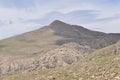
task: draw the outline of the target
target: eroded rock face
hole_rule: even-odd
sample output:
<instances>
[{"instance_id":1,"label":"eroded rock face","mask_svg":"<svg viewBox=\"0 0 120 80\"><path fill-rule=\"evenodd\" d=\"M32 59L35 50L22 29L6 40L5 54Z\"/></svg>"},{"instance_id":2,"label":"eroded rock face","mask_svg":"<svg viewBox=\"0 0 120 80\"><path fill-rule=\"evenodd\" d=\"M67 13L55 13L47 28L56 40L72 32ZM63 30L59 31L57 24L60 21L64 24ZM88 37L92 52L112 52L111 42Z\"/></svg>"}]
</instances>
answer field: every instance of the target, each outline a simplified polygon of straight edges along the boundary
<instances>
[{"instance_id":1,"label":"eroded rock face","mask_svg":"<svg viewBox=\"0 0 120 80\"><path fill-rule=\"evenodd\" d=\"M11 74L21 71L31 71L40 69L47 68L47 69L52 68L64 66L72 64L74 62L76 62L80 60L90 53L94 51L94 50L87 46L83 46L73 42L67 44L65 44L57 48L50 51L49 51L43 55L44 54L40 55L40 54L34 57L28 58L24 58L20 59L19 57L19 59L15 58L10 58L7 60L5 61L7 62L3 61L4 62L1 67L1 74L3 75L7 74Z\"/></svg>"}]
</instances>

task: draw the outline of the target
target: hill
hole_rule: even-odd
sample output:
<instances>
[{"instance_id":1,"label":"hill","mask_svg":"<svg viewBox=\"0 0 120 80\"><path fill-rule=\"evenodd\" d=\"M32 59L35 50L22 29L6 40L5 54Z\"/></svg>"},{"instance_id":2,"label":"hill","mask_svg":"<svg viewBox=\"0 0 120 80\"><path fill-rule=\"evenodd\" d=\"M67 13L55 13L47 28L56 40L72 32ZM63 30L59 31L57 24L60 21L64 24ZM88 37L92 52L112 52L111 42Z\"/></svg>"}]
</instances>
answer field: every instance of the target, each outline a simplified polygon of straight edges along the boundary
<instances>
[{"instance_id":1,"label":"hill","mask_svg":"<svg viewBox=\"0 0 120 80\"><path fill-rule=\"evenodd\" d=\"M73 63L81 60L89 54L97 50L105 47L115 43L120 40L120 35L118 34L107 34L102 32L92 31L85 28L81 26L73 25L71 25L57 20L55 21L49 25L39 29L31 32L25 33L21 35L16 36L0 41L0 74L3 75L12 74L17 73L21 71L30 71L42 69L48 68L47 69L59 67L66 66Z\"/></svg>"}]
</instances>

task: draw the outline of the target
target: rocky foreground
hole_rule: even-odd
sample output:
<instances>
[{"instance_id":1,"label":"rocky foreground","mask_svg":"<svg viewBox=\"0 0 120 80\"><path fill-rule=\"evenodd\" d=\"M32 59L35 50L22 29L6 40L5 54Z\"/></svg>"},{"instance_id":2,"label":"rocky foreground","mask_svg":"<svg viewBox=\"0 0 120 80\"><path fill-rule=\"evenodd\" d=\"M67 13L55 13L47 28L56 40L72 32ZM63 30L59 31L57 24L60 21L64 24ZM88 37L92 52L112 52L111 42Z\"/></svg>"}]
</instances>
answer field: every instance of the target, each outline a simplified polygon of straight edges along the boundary
<instances>
[{"instance_id":1,"label":"rocky foreground","mask_svg":"<svg viewBox=\"0 0 120 80\"><path fill-rule=\"evenodd\" d=\"M59 68L47 69L37 70L29 72L26 71L18 73L17 74L3 77L1 77L1 79L6 80L120 80L120 42L117 43L117 44L104 48L100 50L96 51L80 61L79 61L68 66L60 67Z\"/></svg>"}]
</instances>

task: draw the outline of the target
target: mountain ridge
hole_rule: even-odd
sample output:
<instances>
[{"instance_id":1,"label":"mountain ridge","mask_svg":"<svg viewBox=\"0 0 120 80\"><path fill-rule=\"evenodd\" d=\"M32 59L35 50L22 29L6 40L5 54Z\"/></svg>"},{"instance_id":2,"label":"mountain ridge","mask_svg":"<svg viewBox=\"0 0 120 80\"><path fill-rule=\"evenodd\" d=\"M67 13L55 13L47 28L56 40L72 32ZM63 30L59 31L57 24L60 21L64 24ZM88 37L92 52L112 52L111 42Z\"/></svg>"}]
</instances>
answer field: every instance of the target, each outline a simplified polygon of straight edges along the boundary
<instances>
[{"instance_id":1,"label":"mountain ridge","mask_svg":"<svg viewBox=\"0 0 120 80\"><path fill-rule=\"evenodd\" d=\"M16 51L15 52L19 51L19 50L13 48L17 48L15 47L18 46L22 49L20 51L22 51L23 49L22 45L23 47L24 45L24 48L29 50L30 47L35 47L39 49L40 46L42 48L44 45L46 49L48 44L48 46L58 46L59 46L65 43L73 42L77 43L81 45L85 45L89 46L94 49L99 49L115 43L120 39L120 37L119 33L114 34L112 33L108 34L101 32L93 31L85 28L81 26L71 25L58 20L53 21L50 25L49 25L41 28L37 30L31 31L33 32L28 32L21 35L13 36L15 37L8 38L4 40L0 40L0 51L2 52L6 52L3 50L5 50L9 49L6 47L8 47L12 49L10 50L14 50L14 51L11 51L8 50L8 51L12 53L12 52ZM56 47L52 47L54 48ZM94 44L95 43L97 44ZM39 50L38 51L39 53Z\"/></svg>"},{"instance_id":2,"label":"mountain ridge","mask_svg":"<svg viewBox=\"0 0 120 80\"><path fill-rule=\"evenodd\" d=\"M4 53L8 53L7 51L12 54L15 53L31 53L40 52L39 48L43 49L43 51L45 47L47 52L49 49L57 47L65 43L73 42L77 43L81 45L86 45L94 49L99 49L115 43L120 39L120 35L118 34L108 34L101 32L93 31L85 28L81 26L71 25L58 20L55 20L49 25L41 28L37 30L31 31L33 32L28 32L21 35L19 35L9 38L0 41L0 51ZM19 47L19 49L16 48ZM33 51L30 50L33 49ZM97 44L94 44L95 43ZM30 51L32 52L29 52Z\"/></svg>"}]
</instances>

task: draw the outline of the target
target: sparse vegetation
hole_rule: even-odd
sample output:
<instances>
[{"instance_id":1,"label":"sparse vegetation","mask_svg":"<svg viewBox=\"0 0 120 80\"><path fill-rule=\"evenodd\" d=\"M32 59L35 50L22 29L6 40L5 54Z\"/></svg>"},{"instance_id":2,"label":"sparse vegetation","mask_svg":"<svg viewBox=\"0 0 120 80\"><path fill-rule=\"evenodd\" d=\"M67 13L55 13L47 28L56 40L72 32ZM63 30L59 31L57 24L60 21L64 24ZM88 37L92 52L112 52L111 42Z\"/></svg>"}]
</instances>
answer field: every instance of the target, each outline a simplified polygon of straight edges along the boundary
<instances>
[{"instance_id":1,"label":"sparse vegetation","mask_svg":"<svg viewBox=\"0 0 120 80\"><path fill-rule=\"evenodd\" d=\"M27 33L7 39L0 41L0 73L1 75L0 80L120 80L120 42L111 46L107 47L106 46L110 45L117 42L120 38L120 35L116 34L116 35L92 31L79 26L70 25L59 21L55 22L57 21L54 22L48 26L32 32ZM99 49L101 50L96 50Z\"/></svg>"}]
</instances>

